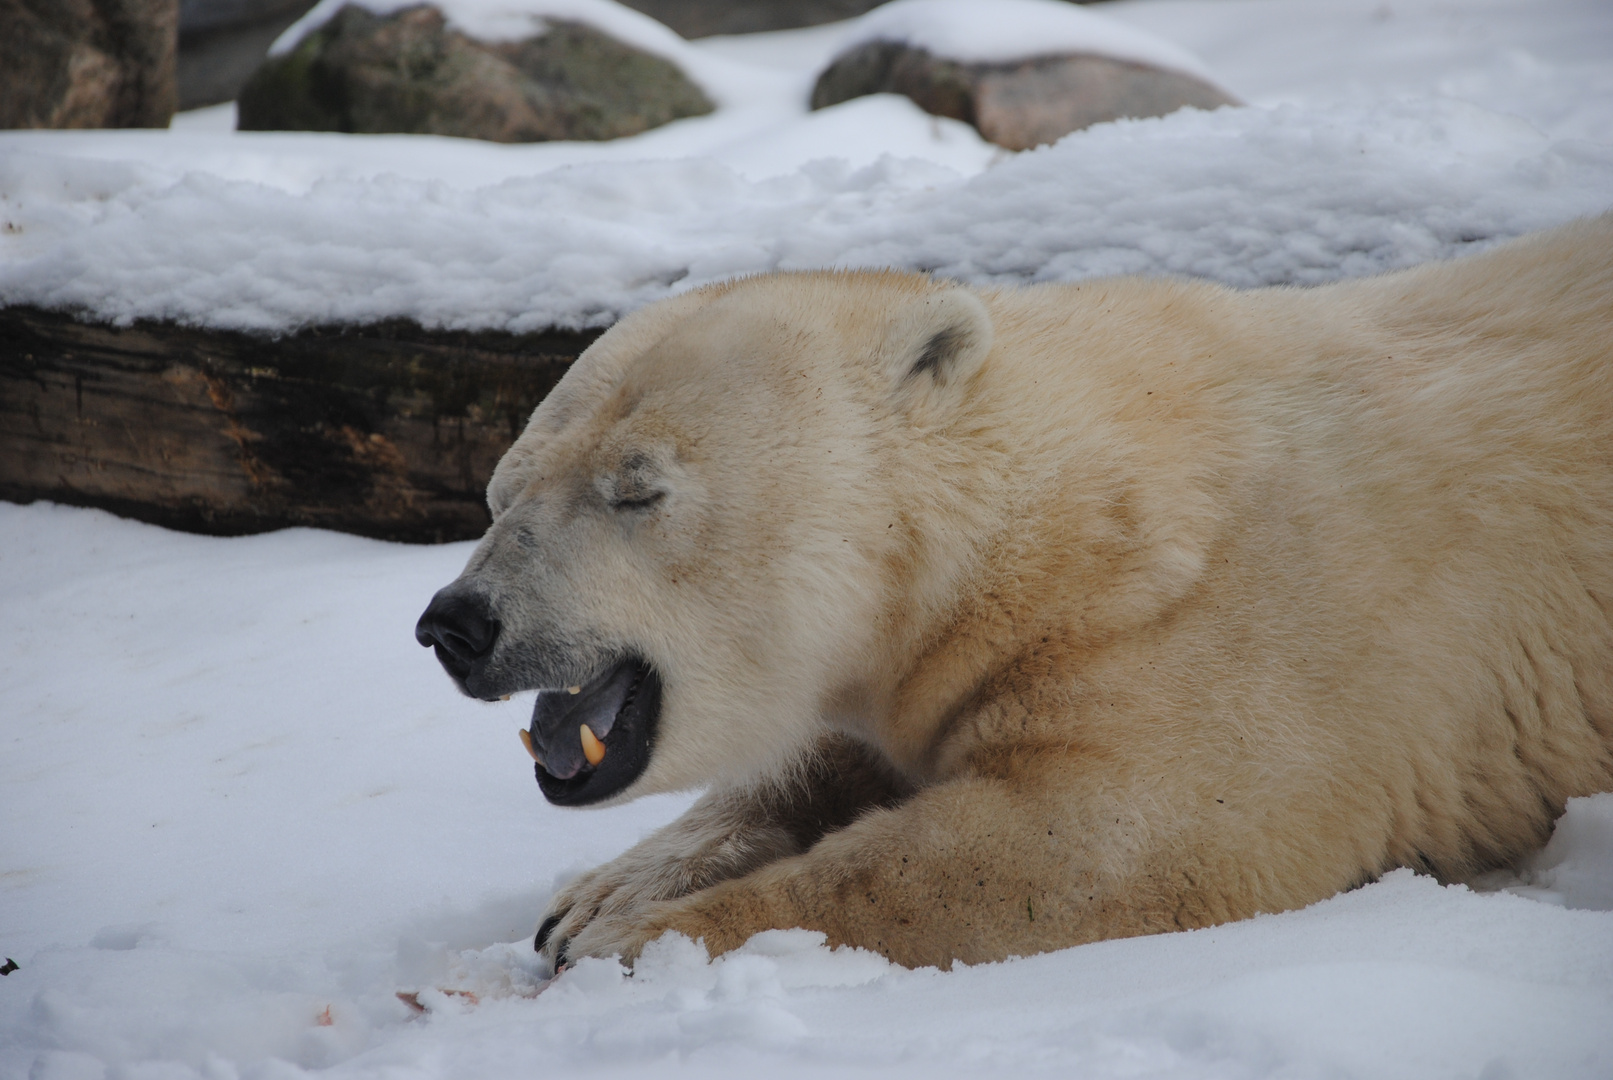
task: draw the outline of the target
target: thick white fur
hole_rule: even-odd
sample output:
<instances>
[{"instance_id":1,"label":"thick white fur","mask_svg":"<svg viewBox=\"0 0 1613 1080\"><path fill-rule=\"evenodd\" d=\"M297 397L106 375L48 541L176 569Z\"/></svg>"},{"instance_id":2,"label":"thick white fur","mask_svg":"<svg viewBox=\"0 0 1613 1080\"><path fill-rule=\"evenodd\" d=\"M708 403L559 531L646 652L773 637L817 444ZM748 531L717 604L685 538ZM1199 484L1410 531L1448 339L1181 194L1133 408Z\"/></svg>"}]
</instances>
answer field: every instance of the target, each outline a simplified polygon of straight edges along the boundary
<instances>
[{"instance_id":1,"label":"thick white fur","mask_svg":"<svg viewBox=\"0 0 1613 1080\"><path fill-rule=\"evenodd\" d=\"M632 955L665 929L684 931L718 953L771 926L808 926L911 964L991 959L1109 937L1194 926L1304 905L1403 864L1458 880L1538 847L1567 798L1613 787L1613 218L1602 217L1459 261L1322 288L1240 292L1200 283L1123 279L980 293L899 274L802 274L745 279L647 309L607 332L540 409L493 479L494 534L541 521L545 546L526 563L496 560L501 590L545 589L563 627L633 643L664 672L667 701L651 766L631 793L714 784L689 816L558 896L549 952ZM606 490L633 454L653 459L665 502L630 520L569 491Z\"/></svg>"}]
</instances>

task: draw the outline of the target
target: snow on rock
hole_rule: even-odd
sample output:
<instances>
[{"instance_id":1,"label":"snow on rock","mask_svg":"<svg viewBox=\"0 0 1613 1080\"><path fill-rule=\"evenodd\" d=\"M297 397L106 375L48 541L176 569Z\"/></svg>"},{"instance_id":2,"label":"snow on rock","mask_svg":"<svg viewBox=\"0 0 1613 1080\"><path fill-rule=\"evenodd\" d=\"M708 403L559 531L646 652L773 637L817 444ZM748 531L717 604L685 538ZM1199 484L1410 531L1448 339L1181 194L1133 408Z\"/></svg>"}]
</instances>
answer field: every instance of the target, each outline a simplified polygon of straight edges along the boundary
<instances>
[{"instance_id":1,"label":"snow on rock","mask_svg":"<svg viewBox=\"0 0 1613 1080\"><path fill-rule=\"evenodd\" d=\"M1453 100L1179 113L1166 118L1100 125L1039 151L1016 155L968 180L932 164L888 158L860 171L829 160L771 180L751 181L709 159L582 165L471 189L392 175L316 181L303 193L146 165L52 157L45 142L16 142L0 149L0 301L67 308L121 322L153 316L224 328L283 331L307 324L411 316L430 326L523 329L604 325L637 307L703 283L742 273L827 267L896 266L984 284L1063 280L1113 273L1188 274L1240 285L1321 282L1458 254L1478 244L1603 211L1613 202L1613 146L1550 140L1524 123Z\"/></svg>"},{"instance_id":2,"label":"snow on rock","mask_svg":"<svg viewBox=\"0 0 1613 1080\"><path fill-rule=\"evenodd\" d=\"M280 56L293 50L303 37L331 19L344 5L353 4L382 16L426 1L442 12L449 26L475 39L487 42L517 41L542 34L549 20L582 22L623 43L673 62L720 105L744 106L754 94L755 74L721 57L700 50L660 22L612 0L321 0L276 39L268 53Z\"/></svg>"},{"instance_id":3,"label":"snow on rock","mask_svg":"<svg viewBox=\"0 0 1613 1080\"><path fill-rule=\"evenodd\" d=\"M990 62L1061 53L1105 56L1187 73L1212 82L1215 78L1203 62L1182 46L1126 23L1056 0L895 0L843 25L832 51L837 53L871 40L903 41L942 56L968 62ZM425 0L442 11L450 26L486 42L519 40L541 32L547 19L584 22L623 42L668 59L721 96L727 82L721 62L650 17L611 0ZM269 54L286 54L308 33L327 22L343 6L351 3L384 16L423 0L322 0L277 38Z\"/></svg>"},{"instance_id":4,"label":"snow on rock","mask_svg":"<svg viewBox=\"0 0 1613 1080\"><path fill-rule=\"evenodd\" d=\"M488 42L517 41L542 33L547 20L579 21L602 31L618 40L672 60L687 49L683 38L656 20L612 0L321 0L289 27L271 44L269 55L282 55L291 51L302 38L331 19L344 6L353 5L382 16L426 2L442 12L449 26L471 37Z\"/></svg>"},{"instance_id":5,"label":"snow on rock","mask_svg":"<svg viewBox=\"0 0 1613 1080\"><path fill-rule=\"evenodd\" d=\"M919 0L893 0L850 22L836 52L874 41L902 42L935 55L967 63L995 63L1049 55L1095 55L1181 72L1214 83L1215 76L1198 57L1175 43L1121 21L1060 0Z\"/></svg>"}]
</instances>

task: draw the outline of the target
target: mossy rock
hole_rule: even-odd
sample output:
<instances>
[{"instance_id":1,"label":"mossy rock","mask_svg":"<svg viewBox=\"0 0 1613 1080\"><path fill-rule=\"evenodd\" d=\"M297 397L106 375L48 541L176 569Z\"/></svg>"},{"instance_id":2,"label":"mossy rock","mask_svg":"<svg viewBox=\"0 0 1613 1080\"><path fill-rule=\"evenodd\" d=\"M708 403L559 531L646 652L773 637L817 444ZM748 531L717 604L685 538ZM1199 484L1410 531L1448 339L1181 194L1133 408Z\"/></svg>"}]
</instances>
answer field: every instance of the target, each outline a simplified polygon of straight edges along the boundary
<instances>
[{"instance_id":1,"label":"mossy rock","mask_svg":"<svg viewBox=\"0 0 1613 1080\"><path fill-rule=\"evenodd\" d=\"M702 91L669 61L624 44L583 23L551 21L543 34L512 43L483 43L448 27L442 13L427 4L382 17L350 4L302 40L290 54L270 58L244 87L238 102L241 130L308 130L449 135L512 143L557 140L603 140L637 134L679 118L707 114L714 108Z\"/></svg>"}]
</instances>

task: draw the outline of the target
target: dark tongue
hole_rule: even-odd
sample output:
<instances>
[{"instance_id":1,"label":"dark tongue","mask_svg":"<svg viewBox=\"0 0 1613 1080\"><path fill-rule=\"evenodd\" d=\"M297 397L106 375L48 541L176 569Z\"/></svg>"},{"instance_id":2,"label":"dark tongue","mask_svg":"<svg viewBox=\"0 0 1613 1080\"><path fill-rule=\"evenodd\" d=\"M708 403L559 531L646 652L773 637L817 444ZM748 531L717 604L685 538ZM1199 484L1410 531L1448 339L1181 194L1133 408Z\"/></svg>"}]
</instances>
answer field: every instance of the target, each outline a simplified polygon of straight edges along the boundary
<instances>
[{"instance_id":1,"label":"dark tongue","mask_svg":"<svg viewBox=\"0 0 1613 1080\"><path fill-rule=\"evenodd\" d=\"M539 691L534 706L529 734L546 772L558 779L569 779L588 766L582 748L580 728L585 722L601 742L609 733L634 681L637 665L624 660L573 694L564 689Z\"/></svg>"}]
</instances>

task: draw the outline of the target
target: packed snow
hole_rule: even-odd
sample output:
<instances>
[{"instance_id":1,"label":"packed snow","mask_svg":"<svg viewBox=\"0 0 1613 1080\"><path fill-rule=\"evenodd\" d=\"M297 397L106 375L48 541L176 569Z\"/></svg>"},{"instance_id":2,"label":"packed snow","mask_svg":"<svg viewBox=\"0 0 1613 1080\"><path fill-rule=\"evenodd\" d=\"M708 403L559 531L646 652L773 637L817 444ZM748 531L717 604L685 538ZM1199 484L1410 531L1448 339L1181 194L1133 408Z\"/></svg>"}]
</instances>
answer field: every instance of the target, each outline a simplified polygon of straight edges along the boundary
<instances>
[{"instance_id":1,"label":"packed snow","mask_svg":"<svg viewBox=\"0 0 1613 1080\"><path fill-rule=\"evenodd\" d=\"M585 961L551 983L529 940L552 889L680 813L689 796L662 796L608 811L560 811L543 802L516 736L530 703L483 705L460 698L410 628L432 592L456 574L470 546L408 547L304 530L228 540L176 534L81 509L0 504L0 954L19 966L0 980L0 1079L353 1077L974 1075L1003 1072L1111 1077L1604 1078L1613 1074L1613 793L1573 800L1544 851L1467 889L1400 872L1310 908L1202 931L1114 942L955 971L907 971L800 931L770 933L714 963L679 938L654 945L630 978L612 961ZM1613 206L1613 7L1598 0L1125 0L1083 12L1190 55L1252 107L1099 126L1036 152L1010 155L891 96L808 114L804 99L821 65L885 15L802 31L685 43L635 23L714 94L718 112L614 143L505 147L444 138L231 133L228 107L179 118L170 132L0 133L0 303L48 303L125 321L147 315L274 331L332 320L408 315L428 324L512 328L605 323L632 307L725 275L779 267L901 265L981 282L1065 279L1110 272L1191 273L1237 284L1321 282L1448 255ZM641 19L603 0L533 0L524 10L623 20Z\"/></svg>"},{"instance_id":2,"label":"packed snow","mask_svg":"<svg viewBox=\"0 0 1613 1080\"><path fill-rule=\"evenodd\" d=\"M1310 283L1407 265L1603 210L1613 201L1613 145L1548 140L1521 121L1456 101L1182 113L1165 119L1105 126L1041 152L1020 155L966 182L928 162L887 158L856 171L832 158L757 184L708 159L575 166L475 189L395 176L322 180L297 193L191 171L154 184L140 166L31 155L0 157L0 189L12 193L21 232L1 241L0 294L12 301L81 309L124 322L147 315L236 329L285 330L306 323L376 320L404 313L436 326L516 329L609 324L624 312L691 286L757 270L900 265L981 283L1057 280L1129 272L1191 274L1237 284ZM869 98L826 122L892 108L891 98Z\"/></svg>"}]
</instances>

